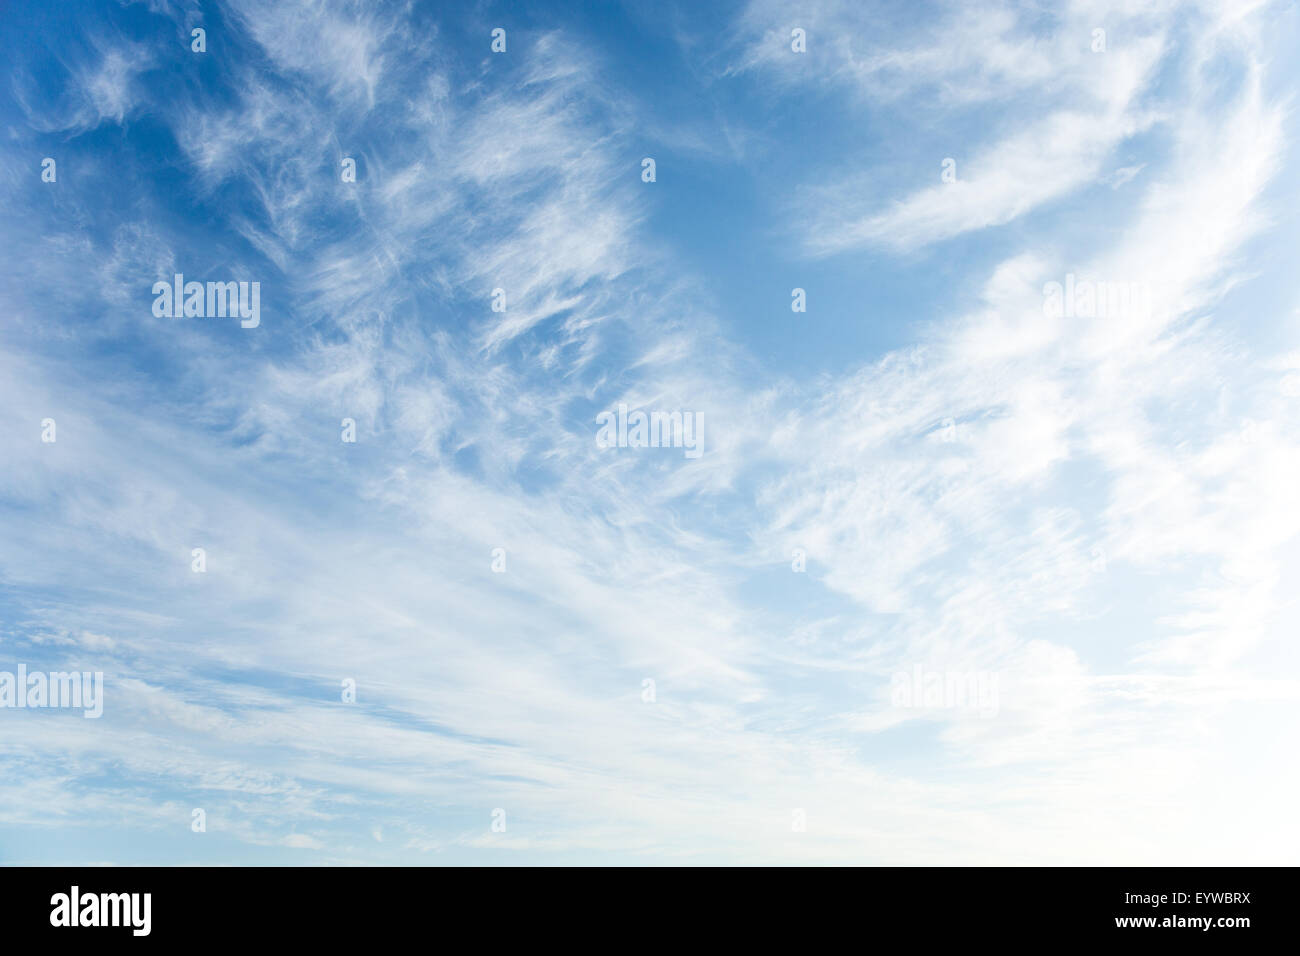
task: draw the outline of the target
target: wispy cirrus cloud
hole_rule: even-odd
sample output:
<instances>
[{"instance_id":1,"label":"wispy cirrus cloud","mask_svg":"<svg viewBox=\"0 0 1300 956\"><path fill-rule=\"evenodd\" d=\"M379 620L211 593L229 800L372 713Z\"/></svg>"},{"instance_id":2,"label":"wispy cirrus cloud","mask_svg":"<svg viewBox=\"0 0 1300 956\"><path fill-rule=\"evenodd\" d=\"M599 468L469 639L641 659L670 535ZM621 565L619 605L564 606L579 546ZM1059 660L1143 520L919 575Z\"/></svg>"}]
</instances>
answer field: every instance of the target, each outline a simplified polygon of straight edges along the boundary
<instances>
[{"instance_id":1,"label":"wispy cirrus cloud","mask_svg":"<svg viewBox=\"0 0 1300 956\"><path fill-rule=\"evenodd\" d=\"M494 59L476 22L420 22L402 5L237 4L212 29L208 79L195 82L184 36L194 14L156 6L95 64L140 46L154 70L190 78L163 94L126 78L54 146L43 108L7 105L17 140L0 151L16 216L3 227L0 519L0 647L7 659L105 672L105 716L1 712L0 854L49 863L22 832L72 828L95 860L184 862L229 852L252 862L706 861L711 862L1279 862L1295 852L1285 810L1296 789L1267 740L1294 727L1293 556L1300 522L1288 491L1299 460L1286 326L1297 299L1262 313L1247 298L1287 212L1272 190L1295 130L1257 19L1226 11L1073 7L1046 20L1001 4L871 31L853 5L743 12L729 72L670 77L675 97L707 93L746 150L671 146L676 110L628 94L627 64L575 25L508 26L511 52ZM911 180L856 177L852 142L781 142L766 127L770 109L811 109L825 130L867 111L905 120L896 135L860 125L883 171L879 138L959 141ZM929 271L904 281L952 286L955 305L918 312L902 347L850 348L848 332L879 312L830 290L859 267L884 288L906 260L931 255ZM814 302L790 337L820 342L813 371L743 337L769 317L740 303L728 270L775 255ZM153 317L148 289L173 272L262 280L263 324ZM670 449L598 448L594 415L619 404L700 413L705 453L695 462ZM892 679L914 668L997 676L997 715L896 704ZM1148 282L1155 308L1116 316L1048 316L1043 285L1067 276ZM693 240L709 192L735 188L736 218L712 244ZM1205 835L1202 820L1246 795L1261 812ZM785 220L787 190L763 187L772 169L797 170L799 216ZM789 62L789 17L809 25L809 54ZM653 148L673 176L643 184L639 160ZM59 151L57 191L30 158ZM939 158L958 152L958 183L939 183ZM1106 54L1088 48L1099 15L1109 28ZM59 82L78 97L87 73L70 68ZM963 245L977 234L1003 242L991 253ZM358 160L355 184L339 177L343 157ZM207 833L190 831L192 809L206 809ZM742 268L745 286L773 279Z\"/></svg>"}]
</instances>

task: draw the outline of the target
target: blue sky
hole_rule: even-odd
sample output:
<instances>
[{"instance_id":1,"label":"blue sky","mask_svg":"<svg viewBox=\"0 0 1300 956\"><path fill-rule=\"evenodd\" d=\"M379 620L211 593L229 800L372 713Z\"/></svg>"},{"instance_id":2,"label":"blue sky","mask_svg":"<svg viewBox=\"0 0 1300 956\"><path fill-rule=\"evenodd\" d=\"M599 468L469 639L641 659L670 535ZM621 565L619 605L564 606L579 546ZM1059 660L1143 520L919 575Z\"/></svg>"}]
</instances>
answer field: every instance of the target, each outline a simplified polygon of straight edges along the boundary
<instances>
[{"instance_id":1,"label":"blue sky","mask_svg":"<svg viewBox=\"0 0 1300 956\"><path fill-rule=\"evenodd\" d=\"M103 717L62 709L0 709L0 863L552 864L558 863L1271 864L1296 862L1300 426L1295 91L1300 18L1294 3L751 3L560 4L12 3L2 12L0 126L0 669L102 671ZM258 281L261 321L154 315L154 282ZM703 450L598 446L596 415L619 407L699 416ZM1133 290L1136 303L1105 314L1052 314L1045 289L1066 282ZM981 700L899 698L911 674L980 688Z\"/></svg>"}]
</instances>

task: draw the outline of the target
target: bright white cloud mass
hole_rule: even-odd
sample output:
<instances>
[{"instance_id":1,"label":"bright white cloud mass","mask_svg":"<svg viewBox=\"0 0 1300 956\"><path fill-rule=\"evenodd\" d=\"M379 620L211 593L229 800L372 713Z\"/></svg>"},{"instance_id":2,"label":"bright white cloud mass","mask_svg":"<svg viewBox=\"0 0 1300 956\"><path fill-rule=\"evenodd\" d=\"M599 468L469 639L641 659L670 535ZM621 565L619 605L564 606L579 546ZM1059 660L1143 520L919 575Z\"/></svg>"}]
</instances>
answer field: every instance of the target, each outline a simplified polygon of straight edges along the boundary
<instances>
[{"instance_id":1,"label":"bright white cloud mass","mask_svg":"<svg viewBox=\"0 0 1300 956\"><path fill-rule=\"evenodd\" d=\"M4 8L0 162L0 863L456 863L1293 864L1297 861L1300 539L1300 219L1294 177L1299 10L1288 3L782 3L485 5L101 1L69 13L35 1ZM258 283L259 323L211 310L155 309L155 283ZM102 717L22 698L17 668L34 673L103 672ZM655 448L634 427L598 442L598 416L622 407L656 417ZM698 429L698 455L673 440L671 413Z\"/></svg>"}]
</instances>

